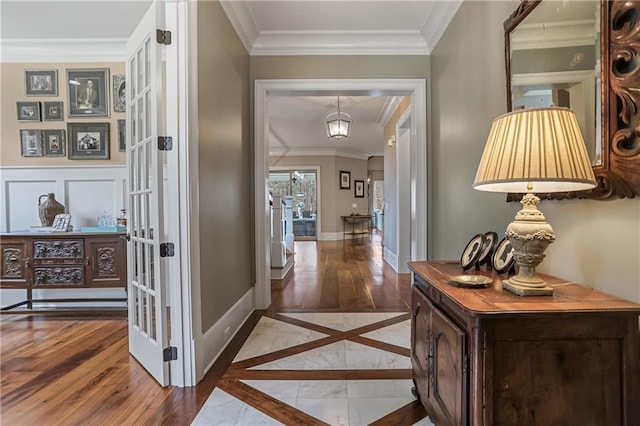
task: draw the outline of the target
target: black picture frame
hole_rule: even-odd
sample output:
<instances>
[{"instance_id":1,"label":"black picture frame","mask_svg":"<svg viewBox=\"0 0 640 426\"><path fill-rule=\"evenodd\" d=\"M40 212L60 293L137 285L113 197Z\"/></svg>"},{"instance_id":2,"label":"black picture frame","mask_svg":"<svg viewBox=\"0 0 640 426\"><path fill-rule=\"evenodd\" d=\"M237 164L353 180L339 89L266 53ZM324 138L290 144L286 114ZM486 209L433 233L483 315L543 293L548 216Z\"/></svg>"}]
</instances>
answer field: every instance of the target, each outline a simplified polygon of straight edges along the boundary
<instances>
[{"instance_id":1,"label":"black picture frame","mask_svg":"<svg viewBox=\"0 0 640 426\"><path fill-rule=\"evenodd\" d=\"M17 110L17 120L25 122L41 122L41 103L36 101L20 101L16 102Z\"/></svg>"},{"instance_id":2,"label":"black picture frame","mask_svg":"<svg viewBox=\"0 0 640 426\"><path fill-rule=\"evenodd\" d=\"M364 181L362 180L354 180L354 197L357 198L364 198Z\"/></svg>"},{"instance_id":3,"label":"black picture frame","mask_svg":"<svg viewBox=\"0 0 640 426\"><path fill-rule=\"evenodd\" d=\"M339 171L339 189L351 190L351 175L350 171Z\"/></svg>"},{"instance_id":4,"label":"black picture frame","mask_svg":"<svg viewBox=\"0 0 640 426\"><path fill-rule=\"evenodd\" d=\"M65 129L54 129L52 130L44 130L43 135L44 157L51 157L66 156L66 146Z\"/></svg>"},{"instance_id":5,"label":"black picture frame","mask_svg":"<svg viewBox=\"0 0 640 426\"><path fill-rule=\"evenodd\" d=\"M126 120L124 119L119 119L118 121L117 119L118 135L119 151L126 151Z\"/></svg>"},{"instance_id":6,"label":"black picture frame","mask_svg":"<svg viewBox=\"0 0 640 426\"><path fill-rule=\"evenodd\" d=\"M117 74L112 76L113 84L112 82L113 96L113 108L114 112L126 112L126 92L125 75Z\"/></svg>"},{"instance_id":7,"label":"black picture frame","mask_svg":"<svg viewBox=\"0 0 640 426\"><path fill-rule=\"evenodd\" d=\"M64 120L63 103L62 101L44 101L43 104L43 121L60 121Z\"/></svg>"},{"instance_id":8,"label":"black picture frame","mask_svg":"<svg viewBox=\"0 0 640 426\"><path fill-rule=\"evenodd\" d=\"M490 231L484 234L483 244L480 255L477 262L477 266L481 266L485 264L492 268L492 263L491 258L497 244L498 240L498 236L496 232Z\"/></svg>"},{"instance_id":9,"label":"black picture frame","mask_svg":"<svg viewBox=\"0 0 640 426\"><path fill-rule=\"evenodd\" d=\"M34 129L20 129L21 155L24 157L42 157L43 153L42 142L42 131Z\"/></svg>"},{"instance_id":10,"label":"black picture frame","mask_svg":"<svg viewBox=\"0 0 640 426\"><path fill-rule=\"evenodd\" d=\"M460 259L460 263L461 267L465 270L469 269L475 265L476 265L482 249L484 241L484 234L477 234L468 242L463 251Z\"/></svg>"},{"instance_id":11,"label":"black picture frame","mask_svg":"<svg viewBox=\"0 0 640 426\"><path fill-rule=\"evenodd\" d=\"M96 68L94 69L66 69L68 88L68 117L110 117L109 102L109 68ZM92 89L89 94L88 88Z\"/></svg>"},{"instance_id":12,"label":"black picture frame","mask_svg":"<svg viewBox=\"0 0 640 426\"><path fill-rule=\"evenodd\" d=\"M106 122L104 123L67 123L68 150L68 159L75 160L110 159L110 123Z\"/></svg>"},{"instance_id":13,"label":"black picture frame","mask_svg":"<svg viewBox=\"0 0 640 426\"><path fill-rule=\"evenodd\" d=\"M55 69L27 69L25 72L25 96L58 96L58 71Z\"/></svg>"},{"instance_id":14,"label":"black picture frame","mask_svg":"<svg viewBox=\"0 0 640 426\"><path fill-rule=\"evenodd\" d=\"M515 260L513 256L513 249L510 242L507 238L503 238L498 244L496 248L492 257L492 267L496 273L500 274L508 272L514 268Z\"/></svg>"}]
</instances>

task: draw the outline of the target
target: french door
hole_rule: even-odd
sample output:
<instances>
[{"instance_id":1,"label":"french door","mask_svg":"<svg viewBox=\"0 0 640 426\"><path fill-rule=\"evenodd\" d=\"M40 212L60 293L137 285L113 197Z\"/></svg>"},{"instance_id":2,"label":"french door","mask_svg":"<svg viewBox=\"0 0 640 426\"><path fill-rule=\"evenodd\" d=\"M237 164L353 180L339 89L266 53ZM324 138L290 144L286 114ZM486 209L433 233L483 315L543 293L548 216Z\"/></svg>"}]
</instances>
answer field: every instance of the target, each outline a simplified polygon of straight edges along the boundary
<instances>
[{"instance_id":1,"label":"french door","mask_svg":"<svg viewBox=\"0 0 640 426\"><path fill-rule=\"evenodd\" d=\"M128 198L129 217L127 225L128 239L128 299L129 351L162 386L169 385L169 374L168 363L163 361L163 351L168 345L165 294L165 274L160 255L160 239L165 235L163 224L163 153L158 148L158 130L164 123L158 87L163 80L162 71L161 45L156 42L156 29L163 28L164 10L162 2L154 1L127 44L126 83L127 138Z\"/></svg>"}]
</instances>

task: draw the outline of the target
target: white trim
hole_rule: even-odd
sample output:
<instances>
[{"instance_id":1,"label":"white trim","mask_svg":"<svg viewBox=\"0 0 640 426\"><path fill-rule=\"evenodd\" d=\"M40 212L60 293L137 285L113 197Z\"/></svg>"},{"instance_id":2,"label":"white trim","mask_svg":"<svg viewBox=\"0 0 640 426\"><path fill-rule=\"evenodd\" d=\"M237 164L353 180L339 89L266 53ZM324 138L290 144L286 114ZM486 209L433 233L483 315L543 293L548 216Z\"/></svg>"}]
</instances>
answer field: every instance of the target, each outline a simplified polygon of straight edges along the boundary
<instances>
[{"instance_id":1,"label":"white trim","mask_svg":"<svg viewBox=\"0 0 640 426\"><path fill-rule=\"evenodd\" d=\"M422 34L416 30L401 30L399 31L361 31L357 32L339 31L261 31L255 40L250 51L251 56L292 55L430 55L430 50Z\"/></svg>"},{"instance_id":2,"label":"white trim","mask_svg":"<svg viewBox=\"0 0 640 426\"><path fill-rule=\"evenodd\" d=\"M202 379L232 339L237 333L255 309L254 303L254 289L250 289L204 334L200 335L195 341L197 382ZM228 327L229 332L224 334Z\"/></svg>"},{"instance_id":3,"label":"white trim","mask_svg":"<svg viewBox=\"0 0 640 426\"><path fill-rule=\"evenodd\" d=\"M269 149L269 155L272 156L284 157L291 156L337 156L362 160L366 160L372 155L368 153L362 153L344 150L332 149L290 149L283 151L275 149L273 150Z\"/></svg>"},{"instance_id":4,"label":"white trim","mask_svg":"<svg viewBox=\"0 0 640 426\"><path fill-rule=\"evenodd\" d=\"M317 240L322 241L334 241L343 240L343 232L325 232L321 233L318 233L317 238Z\"/></svg>"},{"instance_id":5,"label":"white trim","mask_svg":"<svg viewBox=\"0 0 640 426\"><path fill-rule=\"evenodd\" d=\"M398 256L394 253L391 251L385 246L384 249L384 253L383 260L387 262L392 269L397 273L398 271Z\"/></svg>"},{"instance_id":6,"label":"white trim","mask_svg":"<svg viewBox=\"0 0 640 426\"><path fill-rule=\"evenodd\" d=\"M255 21L245 1L224 1L220 0L220 4L226 14L234 29L244 46L247 52L251 52L251 48L258 35L259 30Z\"/></svg>"},{"instance_id":7,"label":"white trim","mask_svg":"<svg viewBox=\"0 0 640 426\"><path fill-rule=\"evenodd\" d=\"M293 267L295 262L294 257L294 255L289 255L286 263L283 267L279 268L271 268L271 279L283 279L289 272Z\"/></svg>"},{"instance_id":8,"label":"white trim","mask_svg":"<svg viewBox=\"0 0 640 426\"><path fill-rule=\"evenodd\" d=\"M433 16L429 16L421 32L425 39L428 46L433 50L436 46L441 37L457 12L463 1L464 0L445 0L447 1L438 2L440 7L432 9ZM445 5L447 7L441 7Z\"/></svg>"},{"instance_id":9,"label":"white trim","mask_svg":"<svg viewBox=\"0 0 640 426\"><path fill-rule=\"evenodd\" d=\"M410 105L396 122L395 130L396 140L396 207L397 211L396 218L396 242L395 246L397 251L396 266L396 271L400 273L409 273L407 263L415 254L411 252L410 248L415 246L417 235L411 232L416 225L415 206L416 198L415 183L416 165L415 161L417 156L415 139L412 134L411 128L407 126L412 116L412 109Z\"/></svg>"},{"instance_id":10,"label":"white trim","mask_svg":"<svg viewBox=\"0 0 640 426\"><path fill-rule=\"evenodd\" d=\"M398 107L402 99L402 96L393 96L387 98L379 115L375 121L380 124L383 128L386 126Z\"/></svg>"},{"instance_id":11,"label":"white trim","mask_svg":"<svg viewBox=\"0 0 640 426\"><path fill-rule=\"evenodd\" d=\"M591 69L589 70L567 71L536 73L531 73L513 74L511 78L512 86L538 85L542 83L549 84L572 83L576 83L594 79L595 70Z\"/></svg>"},{"instance_id":12,"label":"white trim","mask_svg":"<svg viewBox=\"0 0 640 426\"><path fill-rule=\"evenodd\" d=\"M41 63L52 62L56 63L73 62L126 62L125 46L127 38L85 38L81 39L0 39L0 63Z\"/></svg>"},{"instance_id":13,"label":"white trim","mask_svg":"<svg viewBox=\"0 0 640 426\"><path fill-rule=\"evenodd\" d=\"M415 230L418 243L416 259L427 259L427 210L428 186L427 177L431 159L427 157L427 121L426 106L427 102L426 79L355 79L325 80L301 79L277 80L255 80L254 103L255 154L254 159L255 173L254 177L255 195L255 237L256 305L257 309L266 309L271 303L269 258L270 260L270 233L268 193L269 147L269 95L274 92L295 94L312 90L316 91L339 92L348 95L352 92L375 91L379 94L389 96L404 96L411 95L412 110L411 121L412 138L416 139L416 190L417 194L416 207L416 215L418 222Z\"/></svg>"}]
</instances>

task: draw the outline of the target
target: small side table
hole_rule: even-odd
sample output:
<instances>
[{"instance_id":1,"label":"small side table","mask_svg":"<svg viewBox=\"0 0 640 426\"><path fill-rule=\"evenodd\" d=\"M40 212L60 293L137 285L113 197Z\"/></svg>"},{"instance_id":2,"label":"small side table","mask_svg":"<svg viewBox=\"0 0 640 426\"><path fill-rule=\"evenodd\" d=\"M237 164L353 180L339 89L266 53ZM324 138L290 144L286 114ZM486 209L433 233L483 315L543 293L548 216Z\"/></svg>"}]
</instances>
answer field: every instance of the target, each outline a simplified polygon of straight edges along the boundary
<instances>
[{"instance_id":1,"label":"small side table","mask_svg":"<svg viewBox=\"0 0 640 426\"><path fill-rule=\"evenodd\" d=\"M343 220L343 238L346 239L346 235L351 235L354 239L356 235L360 236L369 235L369 226L371 221L372 215L350 215L348 216L340 216ZM350 224L350 231L348 230Z\"/></svg>"}]
</instances>

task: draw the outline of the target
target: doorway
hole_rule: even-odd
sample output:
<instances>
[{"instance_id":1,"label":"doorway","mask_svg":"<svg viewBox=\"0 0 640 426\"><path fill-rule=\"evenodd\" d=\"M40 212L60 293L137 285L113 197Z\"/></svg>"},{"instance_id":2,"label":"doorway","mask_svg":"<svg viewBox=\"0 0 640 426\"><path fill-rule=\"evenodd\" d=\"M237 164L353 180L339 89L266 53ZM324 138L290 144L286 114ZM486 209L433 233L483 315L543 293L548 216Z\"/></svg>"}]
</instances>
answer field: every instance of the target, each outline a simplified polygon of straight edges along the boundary
<instances>
[{"instance_id":1,"label":"doorway","mask_svg":"<svg viewBox=\"0 0 640 426\"><path fill-rule=\"evenodd\" d=\"M426 79L387 79L329 80L305 80L255 80L255 152L255 232L256 278L255 293L257 309L265 309L271 304L270 259L269 186L269 98L273 95L301 96L308 95L355 95L410 96L412 105L410 127L414 150L411 154L415 161L415 166L409 171L411 180L416 186L415 208L411 208L412 223L417 225L411 227L412 239L416 240L416 249L411 260L428 259L429 236L427 230L428 213L427 206L428 190L428 146L427 142Z\"/></svg>"},{"instance_id":2,"label":"doorway","mask_svg":"<svg viewBox=\"0 0 640 426\"><path fill-rule=\"evenodd\" d=\"M318 190L318 182L316 170L304 169L292 169L288 170L271 170L269 174L269 186L271 193L281 195L283 200L290 198L292 203L293 221L293 230L294 239L299 241L304 240L316 240L318 231L318 202L317 198Z\"/></svg>"}]
</instances>

